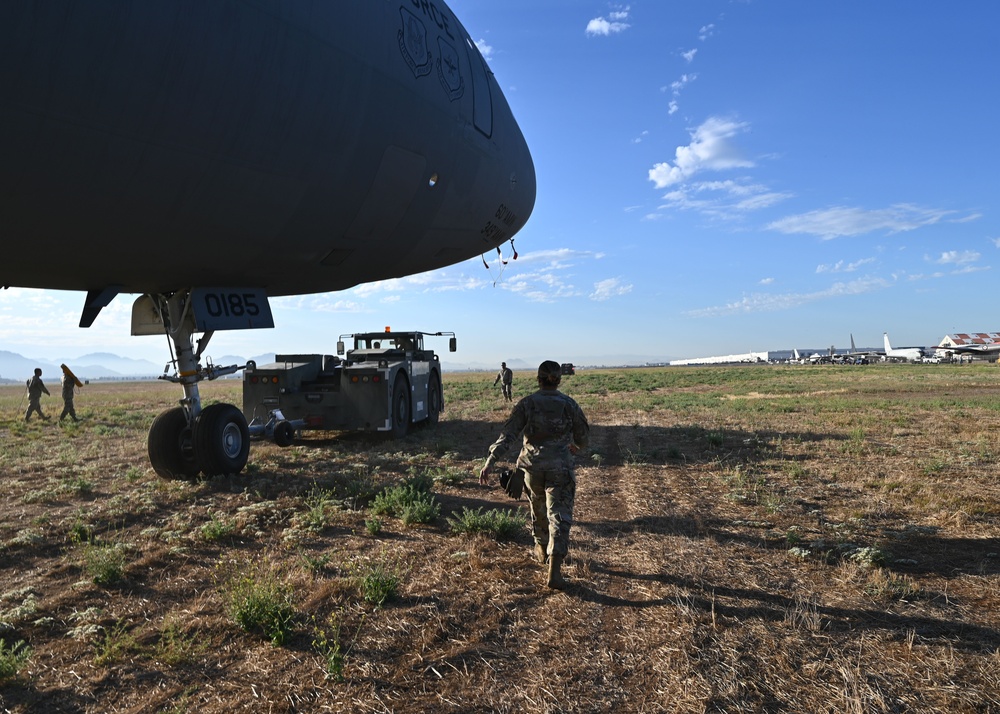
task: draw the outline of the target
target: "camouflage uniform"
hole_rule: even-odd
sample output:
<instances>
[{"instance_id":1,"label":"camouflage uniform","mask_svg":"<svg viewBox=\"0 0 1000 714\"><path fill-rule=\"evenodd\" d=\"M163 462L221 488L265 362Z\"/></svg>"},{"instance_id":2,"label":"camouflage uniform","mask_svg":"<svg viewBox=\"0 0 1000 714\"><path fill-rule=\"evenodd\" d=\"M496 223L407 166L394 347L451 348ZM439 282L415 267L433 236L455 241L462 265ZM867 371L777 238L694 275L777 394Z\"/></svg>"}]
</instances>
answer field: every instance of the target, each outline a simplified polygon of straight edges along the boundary
<instances>
[{"instance_id":1,"label":"camouflage uniform","mask_svg":"<svg viewBox=\"0 0 1000 714\"><path fill-rule=\"evenodd\" d=\"M503 427L499 439L490 447L486 467L490 468L505 453L523 431L523 444L516 465L525 471L525 481L529 494L535 543L544 553L562 558L567 554L572 521L576 484L571 447L585 449L589 439L589 425L581 409L573 399L554 388L544 388L518 401Z\"/></svg>"},{"instance_id":2,"label":"camouflage uniform","mask_svg":"<svg viewBox=\"0 0 1000 714\"><path fill-rule=\"evenodd\" d=\"M34 376L27 381L28 407L25 416L25 421L29 421L32 413L37 412L40 418L45 419L49 418L42 413L40 406L40 398L42 393L50 395L41 378L41 370L36 369Z\"/></svg>"},{"instance_id":3,"label":"camouflage uniform","mask_svg":"<svg viewBox=\"0 0 1000 714\"><path fill-rule=\"evenodd\" d=\"M494 382L494 387L498 382L501 383L503 395L506 401L512 401L512 383L513 375L512 370L507 367L503 362L501 368Z\"/></svg>"},{"instance_id":4,"label":"camouflage uniform","mask_svg":"<svg viewBox=\"0 0 1000 714\"><path fill-rule=\"evenodd\" d=\"M64 373L62 379L62 396L64 403L64 408L59 419L62 421L67 415L71 417L73 421L78 421L75 410L74 403L74 397L75 381L70 377Z\"/></svg>"}]
</instances>

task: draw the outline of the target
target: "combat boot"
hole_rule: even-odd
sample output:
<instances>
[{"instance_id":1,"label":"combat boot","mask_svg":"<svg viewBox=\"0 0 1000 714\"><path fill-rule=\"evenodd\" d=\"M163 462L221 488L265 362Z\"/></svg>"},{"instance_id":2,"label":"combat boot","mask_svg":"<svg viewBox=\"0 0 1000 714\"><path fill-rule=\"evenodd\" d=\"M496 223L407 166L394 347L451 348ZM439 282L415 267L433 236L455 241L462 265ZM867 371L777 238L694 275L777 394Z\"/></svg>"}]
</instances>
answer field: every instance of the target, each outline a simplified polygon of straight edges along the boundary
<instances>
[{"instance_id":1,"label":"combat boot","mask_svg":"<svg viewBox=\"0 0 1000 714\"><path fill-rule=\"evenodd\" d=\"M550 556L548 574L548 578L546 584L549 588L562 590L568 586L568 582L561 576L561 566L564 559L564 555L556 555L554 554Z\"/></svg>"},{"instance_id":2,"label":"combat boot","mask_svg":"<svg viewBox=\"0 0 1000 714\"><path fill-rule=\"evenodd\" d=\"M546 550L547 550L546 546L540 543L535 543L534 548L534 556L537 562L543 564L548 561L548 556Z\"/></svg>"}]
</instances>

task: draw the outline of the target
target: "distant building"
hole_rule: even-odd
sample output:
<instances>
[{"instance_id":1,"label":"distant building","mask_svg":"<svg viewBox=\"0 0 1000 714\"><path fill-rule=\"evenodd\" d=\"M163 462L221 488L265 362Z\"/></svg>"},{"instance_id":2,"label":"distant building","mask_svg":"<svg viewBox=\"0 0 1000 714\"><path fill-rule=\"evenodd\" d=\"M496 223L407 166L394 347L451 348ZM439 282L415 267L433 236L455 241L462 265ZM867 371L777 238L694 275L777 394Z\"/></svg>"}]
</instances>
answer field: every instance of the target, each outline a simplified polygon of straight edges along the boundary
<instances>
[{"instance_id":1,"label":"distant building","mask_svg":"<svg viewBox=\"0 0 1000 714\"><path fill-rule=\"evenodd\" d=\"M982 332L978 333L957 333L945 335L940 342L938 346L942 348L957 347L973 345L985 345L1000 344L1000 333L996 332Z\"/></svg>"},{"instance_id":2,"label":"distant building","mask_svg":"<svg viewBox=\"0 0 1000 714\"><path fill-rule=\"evenodd\" d=\"M828 361L846 362L852 351L848 349L838 349L832 346L827 348L800 348L796 350L772 350L764 352L753 352L675 360L671 360L668 364L672 366L711 364L781 363L797 361ZM877 353L874 348L860 348L861 352Z\"/></svg>"},{"instance_id":3,"label":"distant building","mask_svg":"<svg viewBox=\"0 0 1000 714\"><path fill-rule=\"evenodd\" d=\"M675 366L695 365L704 364L725 364L748 363L756 363L767 362L770 360L773 353L765 352L751 352L747 353L715 356L676 360L671 360L668 365Z\"/></svg>"}]
</instances>

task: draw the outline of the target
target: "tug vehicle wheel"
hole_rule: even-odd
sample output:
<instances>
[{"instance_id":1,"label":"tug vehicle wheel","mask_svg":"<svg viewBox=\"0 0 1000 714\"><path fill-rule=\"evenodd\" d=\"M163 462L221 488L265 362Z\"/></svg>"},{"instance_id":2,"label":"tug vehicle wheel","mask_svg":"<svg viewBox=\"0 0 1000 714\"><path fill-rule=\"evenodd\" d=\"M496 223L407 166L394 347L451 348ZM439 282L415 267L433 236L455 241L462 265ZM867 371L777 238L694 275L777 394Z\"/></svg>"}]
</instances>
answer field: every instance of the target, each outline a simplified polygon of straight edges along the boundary
<instances>
[{"instance_id":1,"label":"tug vehicle wheel","mask_svg":"<svg viewBox=\"0 0 1000 714\"><path fill-rule=\"evenodd\" d=\"M273 437L276 444L281 447L288 447L294 442L295 434L295 429L293 425L286 420L280 420L274 426Z\"/></svg>"}]
</instances>

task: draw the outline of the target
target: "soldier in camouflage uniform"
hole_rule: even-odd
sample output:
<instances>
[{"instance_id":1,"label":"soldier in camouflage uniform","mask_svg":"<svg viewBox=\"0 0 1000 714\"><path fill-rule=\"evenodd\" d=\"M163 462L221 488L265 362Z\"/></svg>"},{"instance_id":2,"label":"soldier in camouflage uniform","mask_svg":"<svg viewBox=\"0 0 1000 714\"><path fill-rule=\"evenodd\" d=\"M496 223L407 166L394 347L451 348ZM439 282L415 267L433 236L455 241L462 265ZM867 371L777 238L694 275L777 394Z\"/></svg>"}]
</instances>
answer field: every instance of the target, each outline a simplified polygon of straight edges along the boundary
<instances>
[{"instance_id":1,"label":"soldier in camouflage uniform","mask_svg":"<svg viewBox=\"0 0 1000 714\"><path fill-rule=\"evenodd\" d=\"M498 382L501 383L503 395L506 401L512 401L512 381L513 377L512 370L508 368L505 362L502 362L500 371L498 373L494 382L494 388Z\"/></svg>"},{"instance_id":2,"label":"soldier in camouflage uniform","mask_svg":"<svg viewBox=\"0 0 1000 714\"><path fill-rule=\"evenodd\" d=\"M73 421L79 421L75 412L74 399L74 391L76 384L76 380L68 374L64 372L62 379L62 396L64 403L64 408L59 419L61 422L67 415L71 417Z\"/></svg>"},{"instance_id":3,"label":"soldier in camouflage uniform","mask_svg":"<svg viewBox=\"0 0 1000 714\"><path fill-rule=\"evenodd\" d=\"M33 377L26 382L28 398L28 408L25 414L25 422L29 421L32 413L37 412L40 418L47 421L48 417L43 414L40 407L40 398L42 393L50 395L41 378L42 372L41 368L35 368Z\"/></svg>"},{"instance_id":4,"label":"soldier in camouflage uniform","mask_svg":"<svg viewBox=\"0 0 1000 714\"><path fill-rule=\"evenodd\" d=\"M520 400L504 425L500 436L490 448L490 454L480 473L480 484L488 485L488 476L498 458L504 455L523 431L523 444L516 465L524 471L532 515L535 557L540 563L549 562L547 587L561 589L567 585L561 574L561 566L567 554L574 502L576 483L572 455L587 447L589 436L589 424L575 400L557 390L561 377L561 366L553 361L545 361L538 368L538 391Z\"/></svg>"}]
</instances>

